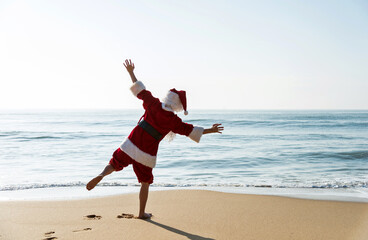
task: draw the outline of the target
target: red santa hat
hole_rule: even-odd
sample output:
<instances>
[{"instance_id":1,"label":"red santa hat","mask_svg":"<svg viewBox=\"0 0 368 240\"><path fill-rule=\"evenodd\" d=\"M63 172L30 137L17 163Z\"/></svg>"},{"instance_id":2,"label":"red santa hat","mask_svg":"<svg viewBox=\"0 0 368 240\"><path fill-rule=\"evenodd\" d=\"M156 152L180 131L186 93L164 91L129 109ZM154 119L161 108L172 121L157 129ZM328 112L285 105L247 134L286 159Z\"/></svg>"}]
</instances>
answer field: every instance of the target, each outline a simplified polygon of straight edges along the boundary
<instances>
[{"instance_id":1,"label":"red santa hat","mask_svg":"<svg viewBox=\"0 0 368 240\"><path fill-rule=\"evenodd\" d=\"M165 103L171 106L174 111L179 111L182 109L184 110L184 114L188 116L187 107L186 92L181 90L182 91L179 91L174 88L172 90L171 88L164 100L164 104Z\"/></svg>"}]
</instances>

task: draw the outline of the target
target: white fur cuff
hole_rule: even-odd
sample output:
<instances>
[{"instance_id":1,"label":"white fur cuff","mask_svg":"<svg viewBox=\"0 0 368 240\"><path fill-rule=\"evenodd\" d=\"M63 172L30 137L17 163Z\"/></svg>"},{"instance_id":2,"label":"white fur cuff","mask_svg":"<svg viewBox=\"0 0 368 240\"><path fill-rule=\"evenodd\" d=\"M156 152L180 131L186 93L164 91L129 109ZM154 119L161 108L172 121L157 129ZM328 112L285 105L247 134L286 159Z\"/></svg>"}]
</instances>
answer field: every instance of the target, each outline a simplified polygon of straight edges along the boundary
<instances>
[{"instance_id":1,"label":"white fur cuff","mask_svg":"<svg viewBox=\"0 0 368 240\"><path fill-rule=\"evenodd\" d=\"M153 156L141 150L133 143L127 138L120 146L120 149L137 162L141 163L142 164L151 168L154 168L156 164L156 156Z\"/></svg>"},{"instance_id":2,"label":"white fur cuff","mask_svg":"<svg viewBox=\"0 0 368 240\"><path fill-rule=\"evenodd\" d=\"M144 85L141 81L136 81L131 87L130 89L134 95L135 96L137 96L141 91L146 89Z\"/></svg>"},{"instance_id":3,"label":"white fur cuff","mask_svg":"<svg viewBox=\"0 0 368 240\"><path fill-rule=\"evenodd\" d=\"M189 135L188 137L194 141L198 143L200 142L200 139L203 134L204 128L200 127L194 127L192 131Z\"/></svg>"}]
</instances>

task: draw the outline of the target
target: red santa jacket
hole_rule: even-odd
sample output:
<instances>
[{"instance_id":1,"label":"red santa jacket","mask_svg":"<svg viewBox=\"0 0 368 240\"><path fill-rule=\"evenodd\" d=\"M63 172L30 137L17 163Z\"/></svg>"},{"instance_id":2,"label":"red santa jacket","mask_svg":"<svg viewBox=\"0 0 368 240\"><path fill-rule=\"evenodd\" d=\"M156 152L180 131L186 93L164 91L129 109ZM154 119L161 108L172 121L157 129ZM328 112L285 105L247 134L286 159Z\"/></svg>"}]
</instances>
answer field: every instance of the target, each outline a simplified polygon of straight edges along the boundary
<instances>
[{"instance_id":1,"label":"red santa jacket","mask_svg":"<svg viewBox=\"0 0 368 240\"><path fill-rule=\"evenodd\" d=\"M143 108L145 109L144 120L148 123L164 136L168 134L171 131L175 133L187 136L196 142L199 142L204 130L202 127L196 127L191 124L185 123L175 114L172 109L166 107L159 99L152 96L151 92L147 91L141 81L136 81L131 88L132 93L143 101ZM156 158L159 144L162 139L158 140L154 138L147 132L144 129L137 125L132 131L128 137L124 140L119 148L136 161L148 167L154 168L156 164Z\"/></svg>"}]
</instances>

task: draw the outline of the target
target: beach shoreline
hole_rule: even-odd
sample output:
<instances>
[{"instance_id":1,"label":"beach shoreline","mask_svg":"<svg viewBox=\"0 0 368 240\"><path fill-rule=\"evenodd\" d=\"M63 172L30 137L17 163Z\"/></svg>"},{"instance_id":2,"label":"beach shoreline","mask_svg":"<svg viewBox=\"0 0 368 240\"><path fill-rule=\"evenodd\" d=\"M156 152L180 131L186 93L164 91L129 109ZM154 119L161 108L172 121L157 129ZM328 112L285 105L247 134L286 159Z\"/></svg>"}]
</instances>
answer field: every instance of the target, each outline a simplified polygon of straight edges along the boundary
<instances>
[{"instance_id":1,"label":"beach shoreline","mask_svg":"<svg viewBox=\"0 0 368 240\"><path fill-rule=\"evenodd\" d=\"M165 187L152 185L150 191L197 190L201 190L229 193L244 194L287 197L303 199L339 201L368 203L368 188L356 188L352 189L346 188L283 188L261 187L211 187L207 186L175 187ZM80 200L113 196L117 196L123 194L132 194L140 192L140 186L137 184L132 186L98 186L92 191L86 191L85 186L63 187L54 187L11 190L0 191L0 202L5 201L35 201L44 200L48 201L69 200Z\"/></svg>"},{"instance_id":2,"label":"beach shoreline","mask_svg":"<svg viewBox=\"0 0 368 240\"><path fill-rule=\"evenodd\" d=\"M358 239L368 239L368 204L364 203L320 200L299 199L286 197L229 193L201 190L174 190L170 191L151 191L146 211L153 213L153 218L147 221L122 217L122 213L136 215L138 210L138 193L134 193L76 200L32 201L0 201L0 240L17 239L45 239L55 237L54 239L123 239L146 239L302 239ZM95 215L95 218L87 218L88 215Z\"/></svg>"}]
</instances>

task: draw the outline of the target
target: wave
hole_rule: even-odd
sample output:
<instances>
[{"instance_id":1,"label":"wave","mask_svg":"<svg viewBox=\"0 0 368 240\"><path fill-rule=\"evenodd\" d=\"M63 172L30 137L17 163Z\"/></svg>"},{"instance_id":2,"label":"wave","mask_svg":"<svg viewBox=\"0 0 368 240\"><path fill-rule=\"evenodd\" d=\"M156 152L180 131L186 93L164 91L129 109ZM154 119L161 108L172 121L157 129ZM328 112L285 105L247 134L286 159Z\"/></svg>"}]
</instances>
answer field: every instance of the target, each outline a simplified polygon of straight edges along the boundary
<instances>
[{"instance_id":1,"label":"wave","mask_svg":"<svg viewBox=\"0 0 368 240\"><path fill-rule=\"evenodd\" d=\"M286 128L284 127L311 128L319 128L323 127L334 128L363 128L368 127L368 122L352 122L348 121L344 122L334 121L324 121L318 120L320 121L298 120L234 120L228 121L230 120L222 121L223 125L234 126L241 126L264 127L279 127Z\"/></svg>"},{"instance_id":2,"label":"wave","mask_svg":"<svg viewBox=\"0 0 368 240\"><path fill-rule=\"evenodd\" d=\"M63 137L51 136L34 136L30 137L17 137L16 139L20 141L24 141L39 140L54 139L63 139Z\"/></svg>"},{"instance_id":3,"label":"wave","mask_svg":"<svg viewBox=\"0 0 368 240\"><path fill-rule=\"evenodd\" d=\"M303 189L308 188L331 189L347 189L364 188L368 188L368 182L360 181L353 182L346 183L334 182L330 182L310 184L303 185L297 184L287 184L289 185L275 184L272 185L268 184L251 184L233 183L211 184L205 183L187 184L165 183L154 183L151 185L152 187L173 188L185 188L189 187L198 188L198 187L203 188L203 187L214 188L218 187L225 188L298 188ZM56 188L75 187L82 187L86 186L87 182L72 182L70 183L64 183L42 184L41 183L21 185L11 185L0 187L0 191L14 191L34 189ZM107 182L98 184L98 186L103 187L140 187L140 184L136 183Z\"/></svg>"},{"instance_id":4,"label":"wave","mask_svg":"<svg viewBox=\"0 0 368 240\"><path fill-rule=\"evenodd\" d=\"M39 140L58 139L83 139L92 138L115 137L121 137L121 134L117 134L102 132L47 132L41 132L21 131L12 131L8 132L0 132L0 138L3 137L7 139L11 139L22 142L25 141Z\"/></svg>"},{"instance_id":5,"label":"wave","mask_svg":"<svg viewBox=\"0 0 368 240\"><path fill-rule=\"evenodd\" d=\"M363 151L359 151L339 152L312 152L304 154L303 158L304 157L310 158L325 159L329 159L327 158L338 160L359 160L368 159L368 151L364 150Z\"/></svg>"}]
</instances>

